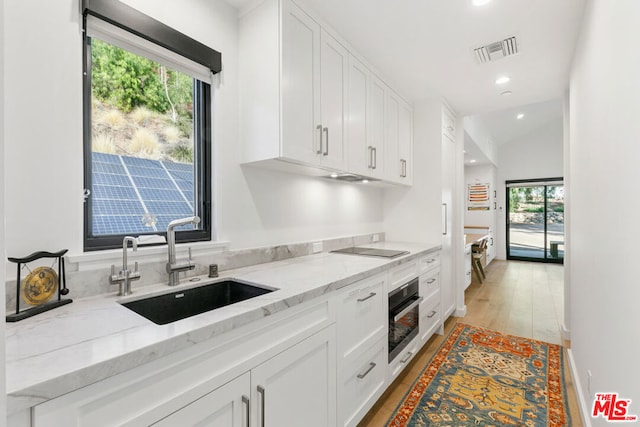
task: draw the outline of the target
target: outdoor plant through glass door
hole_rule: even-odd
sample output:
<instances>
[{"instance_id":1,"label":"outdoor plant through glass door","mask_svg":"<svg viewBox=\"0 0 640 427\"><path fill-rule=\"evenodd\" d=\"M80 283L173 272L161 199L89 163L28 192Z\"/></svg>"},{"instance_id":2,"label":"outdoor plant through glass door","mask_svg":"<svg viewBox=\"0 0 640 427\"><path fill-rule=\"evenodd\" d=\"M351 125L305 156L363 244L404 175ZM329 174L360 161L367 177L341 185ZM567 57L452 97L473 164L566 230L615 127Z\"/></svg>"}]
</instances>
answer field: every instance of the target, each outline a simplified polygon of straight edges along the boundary
<instances>
[{"instance_id":1,"label":"outdoor plant through glass door","mask_svg":"<svg viewBox=\"0 0 640 427\"><path fill-rule=\"evenodd\" d=\"M521 181L507 181L507 210L509 216L507 222L507 259L552 262L562 263L564 258L564 189L562 178L554 178L541 180Z\"/></svg>"}]
</instances>

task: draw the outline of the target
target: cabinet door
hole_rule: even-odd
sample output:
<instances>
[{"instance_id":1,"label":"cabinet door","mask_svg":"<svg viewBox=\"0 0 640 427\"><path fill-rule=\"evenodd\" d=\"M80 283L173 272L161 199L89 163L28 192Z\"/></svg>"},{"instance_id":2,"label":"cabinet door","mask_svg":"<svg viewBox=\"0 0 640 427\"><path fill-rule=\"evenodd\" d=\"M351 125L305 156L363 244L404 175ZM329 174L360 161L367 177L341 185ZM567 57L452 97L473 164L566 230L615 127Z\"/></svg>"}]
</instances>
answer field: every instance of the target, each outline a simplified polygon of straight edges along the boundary
<instances>
[{"instance_id":1,"label":"cabinet door","mask_svg":"<svg viewBox=\"0 0 640 427\"><path fill-rule=\"evenodd\" d=\"M189 426L208 427L243 427L249 425L249 408L250 376L248 372L243 375L211 392L176 412L152 425L159 427Z\"/></svg>"},{"instance_id":2,"label":"cabinet door","mask_svg":"<svg viewBox=\"0 0 640 427\"><path fill-rule=\"evenodd\" d=\"M359 352L372 340L376 340L381 337L385 337L387 333L387 323L386 308L387 296L385 291L387 282L385 273L363 281L359 284L350 287L348 292L343 293L339 296L338 315L339 334L338 341L340 358L348 358Z\"/></svg>"},{"instance_id":3,"label":"cabinet door","mask_svg":"<svg viewBox=\"0 0 640 427\"><path fill-rule=\"evenodd\" d=\"M367 127L368 122L371 118L369 113L370 85L370 80L369 71L362 63L352 56L349 61L348 80L348 99L347 144L349 151L348 157L349 165L349 171L359 174L366 175L371 174L369 170L371 158L368 147L369 145L369 131Z\"/></svg>"},{"instance_id":4,"label":"cabinet door","mask_svg":"<svg viewBox=\"0 0 640 427\"><path fill-rule=\"evenodd\" d=\"M412 119L413 113L411 107L402 101L399 106L398 127L398 165L400 169L399 182L407 185L411 185L413 181L413 135L412 130L413 126Z\"/></svg>"},{"instance_id":5,"label":"cabinet door","mask_svg":"<svg viewBox=\"0 0 640 427\"><path fill-rule=\"evenodd\" d=\"M384 154L385 166L384 175L387 180L398 182L402 173L399 160L399 123L400 101L398 97L391 91L387 90L386 106L384 119L385 129Z\"/></svg>"},{"instance_id":6,"label":"cabinet door","mask_svg":"<svg viewBox=\"0 0 640 427\"><path fill-rule=\"evenodd\" d=\"M452 261L454 257L452 235L451 231L453 228L453 212L455 188L455 141L450 139L446 134L442 136L442 203L449 207L442 213L447 216L443 219L446 223L446 227L447 233L443 235L442 241L441 274L441 295L443 320L447 319L455 309L456 299L455 279L453 262Z\"/></svg>"},{"instance_id":7,"label":"cabinet door","mask_svg":"<svg viewBox=\"0 0 640 427\"><path fill-rule=\"evenodd\" d=\"M336 370L335 325L331 325L253 369L251 373L252 395L252 409L256 422L251 425L270 427L304 426L308 427L334 427L336 423Z\"/></svg>"},{"instance_id":8,"label":"cabinet door","mask_svg":"<svg viewBox=\"0 0 640 427\"><path fill-rule=\"evenodd\" d=\"M313 164L319 163L321 150L320 145L320 89L320 26L305 13L289 0L283 0L282 39L282 74L281 78L282 102L282 123L281 134L282 152L284 157ZM268 81L264 84L273 84Z\"/></svg>"},{"instance_id":9,"label":"cabinet door","mask_svg":"<svg viewBox=\"0 0 640 427\"><path fill-rule=\"evenodd\" d=\"M321 37L321 123L322 127L321 146L321 162L323 166L342 170L346 169L345 142L345 126L347 91L348 51L328 34L322 30Z\"/></svg>"},{"instance_id":10,"label":"cabinet door","mask_svg":"<svg viewBox=\"0 0 640 427\"><path fill-rule=\"evenodd\" d=\"M371 84L371 118L369 122L370 136L367 154L369 158L368 168L369 172L368 175L375 177L382 177L384 170L384 158L386 154L384 150L385 132L385 123L386 89L384 83L372 75Z\"/></svg>"}]
</instances>

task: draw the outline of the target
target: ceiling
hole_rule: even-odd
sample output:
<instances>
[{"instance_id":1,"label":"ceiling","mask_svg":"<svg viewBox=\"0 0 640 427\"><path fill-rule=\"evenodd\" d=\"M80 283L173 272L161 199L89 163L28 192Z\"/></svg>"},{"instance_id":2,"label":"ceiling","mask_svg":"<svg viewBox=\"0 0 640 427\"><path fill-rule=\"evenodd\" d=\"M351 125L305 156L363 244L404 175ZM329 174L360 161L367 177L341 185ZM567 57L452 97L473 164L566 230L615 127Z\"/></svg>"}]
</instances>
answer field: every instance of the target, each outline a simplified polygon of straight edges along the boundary
<instances>
[{"instance_id":1,"label":"ceiling","mask_svg":"<svg viewBox=\"0 0 640 427\"><path fill-rule=\"evenodd\" d=\"M410 101L434 97L443 97L459 116L481 115L487 119L486 123L496 141L505 142L522 130L505 128L505 117L515 114L514 108L526 108L528 124L542 123L554 114L562 114L560 100L568 86L569 69L578 34L585 0L493 0L479 7L473 5L473 0L295 0L313 10L376 68L388 82ZM482 64L478 64L473 49L513 36L517 38L518 54ZM226 0L239 8L259 0ZM510 82L497 86L496 79L502 75L510 77ZM511 95L501 95L506 91L511 91ZM532 104L537 106L523 107Z\"/></svg>"}]
</instances>

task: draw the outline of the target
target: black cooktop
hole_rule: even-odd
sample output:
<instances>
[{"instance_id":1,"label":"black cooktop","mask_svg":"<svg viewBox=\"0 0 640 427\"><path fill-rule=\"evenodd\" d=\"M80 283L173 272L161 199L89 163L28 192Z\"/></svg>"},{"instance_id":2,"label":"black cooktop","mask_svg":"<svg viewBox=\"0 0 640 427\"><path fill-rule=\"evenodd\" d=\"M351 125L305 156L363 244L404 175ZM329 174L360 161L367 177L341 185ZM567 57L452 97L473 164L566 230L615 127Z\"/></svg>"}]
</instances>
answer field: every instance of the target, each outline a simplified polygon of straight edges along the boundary
<instances>
[{"instance_id":1,"label":"black cooktop","mask_svg":"<svg viewBox=\"0 0 640 427\"><path fill-rule=\"evenodd\" d=\"M363 247L349 247L332 251L330 252L334 253L338 253L356 255L377 257L392 258L410 253L408 251L404 251L384 249L380 249Z\"/></svg>"}]
</instances>

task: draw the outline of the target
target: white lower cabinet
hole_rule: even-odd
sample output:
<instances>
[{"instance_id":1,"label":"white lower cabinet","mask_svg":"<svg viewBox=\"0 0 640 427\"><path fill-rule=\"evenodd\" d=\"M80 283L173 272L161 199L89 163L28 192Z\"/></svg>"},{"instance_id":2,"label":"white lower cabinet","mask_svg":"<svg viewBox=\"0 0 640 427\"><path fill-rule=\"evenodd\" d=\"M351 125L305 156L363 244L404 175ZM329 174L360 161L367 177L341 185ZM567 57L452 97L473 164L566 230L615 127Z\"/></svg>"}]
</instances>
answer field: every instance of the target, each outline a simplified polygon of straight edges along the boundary
<instances>
[{"instance_id":1,"label":"white lower cabinet","mask_svg":"<svg viewBox=\"0 0 640 427\"><path fill-rule=\"evenodd\" d=\"M277 355L230 382L193 402L153 425L167 427L181 426L238 427L252 426L295 427L301 425L323 427L331 427L335 425L336 416L335 385L335 327L332 325Z\"/></svg>"},{"instance_id":2,"label":"white lower cabinet","mask_svg":"<svg viewBox=\"0 0 640 427\"><path fill-rule=\"evenodd\" d=\"M338 411L338 426L355 426L373 405L385 389L386 383L387 355L387 272L385 272L352 285L337 295L338 365L337 393Z\"/></svg>"},{"instance_id":3,"label":"white lower cabinet","mask_svg":"<svg viewBox=\"0 0 640 427\"><path fill-rule=\"evenodd\" d=\"M253 419L252 426L279 427L296 427L302 425L312 427L333 427L336 423L336 402L335 398L336 382L335 326L333 325L251 370L252 396L252 409Z\"/></svg>"},{"instance_id":4,"label":"white lower cabinet","mask_svg":"<svg viewBox=\"0 0 640 427\"><path fill-rule=\"evenodd\" d=\"M250 413L250 401L248 396L250 388L250 372L239 377L213 391L156 423L151 425L158 427L192 426L229 427L243 427L249 425Z\"/></svg>"},{"instance_id":5,"label":"white lower cabinet","mask_svg":"<svg viewBox=\"0 0 640 427\"><path fill-rule=\"evenodd\" d=\"M338 307L337 320L339 331L338 335L339 357L345 359L358 352L371 341L375 341L387 333L386 310L387 297L386 292L386 274L382 274L358 283L349 287L346 292L339 294L337 303Z\"/></svg>"},{"instance_id":6,"label":"white lower cabinet","mask_svg":"<svg viewBox=\"0 0 640 427\"><path fill-rule=\"evenodd\" d=\"M33 408L31 427L81 426L226 426L295 427L300 426L334 427L336 423L336 342L331 299L322 302L292 309L264 319L260 325L248 325L235 332L223 335L48 401Z\"/></svg>"},{"instance_id":7,"label":"white lower cabinet","mask_svg":"<svg viewBox=\"0 0 640 427\"><path fill-rule=\"evenodd\" d=\"M339 420L339 426L355 426L372 407L385 390L387 364L386 337L375 342L368 348L341 368L339 372L338 394Z\"/></svg>"}]
</instances>

